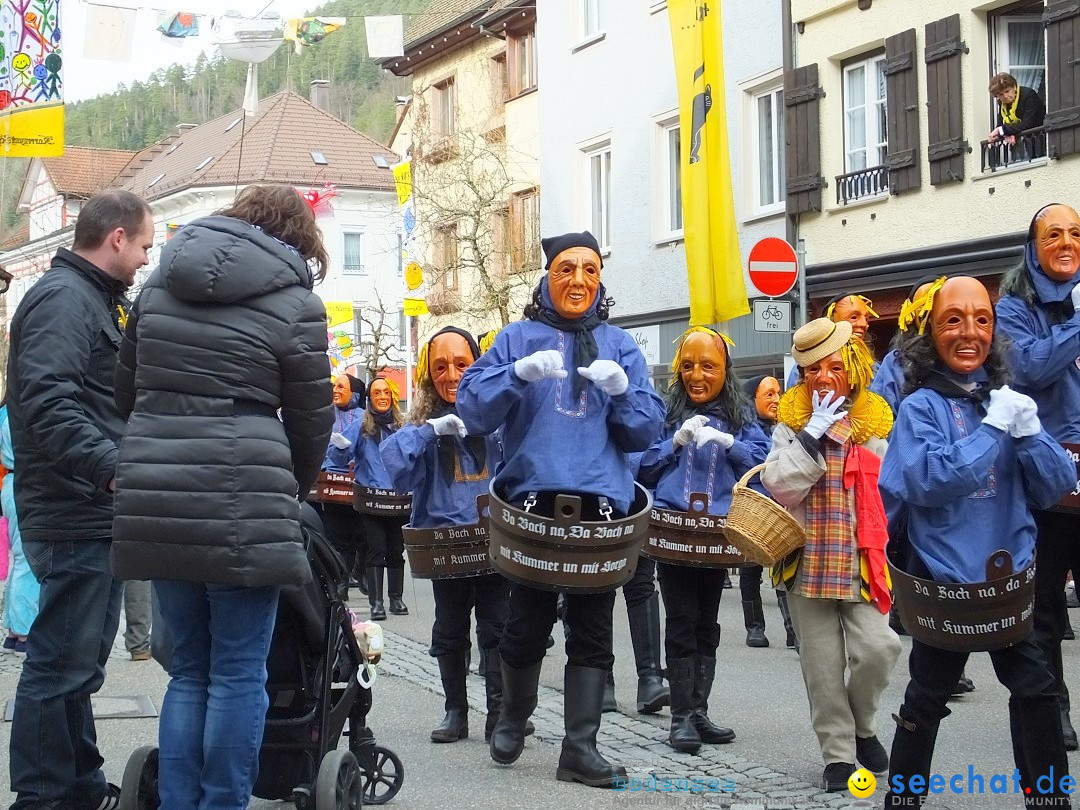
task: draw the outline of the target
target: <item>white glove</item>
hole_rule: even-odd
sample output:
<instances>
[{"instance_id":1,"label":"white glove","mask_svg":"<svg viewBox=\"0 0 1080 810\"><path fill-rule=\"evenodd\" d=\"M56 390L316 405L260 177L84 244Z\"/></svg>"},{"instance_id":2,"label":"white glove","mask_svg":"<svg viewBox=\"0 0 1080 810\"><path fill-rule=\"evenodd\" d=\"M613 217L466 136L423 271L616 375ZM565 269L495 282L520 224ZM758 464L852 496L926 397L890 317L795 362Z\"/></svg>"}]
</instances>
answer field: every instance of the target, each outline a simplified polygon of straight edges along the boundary
<instances>
[{"instance_id":1,"label":"white glove","mask_svg":"<svg viewBox=\"0 0 1080 810\"><path fill-rule=\"evenodd\" d=\"M1071 298L1075 311L1080 312L1080 282L1071 290Z\"/></svg>"},{"instance_id":2,"label":"white glove","mask_svg":"<svg viewBox=\"0 0 1080 810\"><path fill-rule=\"evenodd\" d=\"M448 415L428 420L428 424L432 426L436 434L440 436L450 436L455 435L459 438L464 438L467 434L466 428L462 420L456 414L448 414Z\"/></svg>"},{"instance_id":3,"label":"white glove","mask_svg":"<svg viewBox=\"0 0 1080 810\"><path fill-rule=\"evenodd\" d=\"M715 443L725 450L730 449L734 442L734 436L730 434L709 426L705 426L698 430L695 437L696 446L700 449L709 443Z\"/></svg>"},{"instance_id":4,"label":"white glove","mask_svg":"<svg viewBox=\"0 0 1080 810\"><path fill-rule=\"evenodd\" d=\"M693 440L699 430L707 425L708 418L703 415L697 415L686 420L675 433L672 440L675 449L688 444Z\"/></svg>"},{"instance_id":5,"label":"white glove","mask_svg":"<svg viewBox=\"0 0 1080 810\"><path fill-rule=\"evenodd\" d=\"M330 437L330 443L336 448L344 450L352 446L352 442L342 434L337 432L333 432Z\"/></svg>"},{"instance_id":6,"label":"white glove","mask_svg":"<svg viewBox=\"0 0 1080 810\"><path fill-rule=\"evenodd\" d=\"M520 379L526 382L534 382L548 378L566 378L568 373L564 368L562 354L556 350L542 350L515 361L514 366L514 373Z\"/></svg>"},{"instance_id":7,"label":"white glove","mask_svg":"<svg viewBox=\"0 0 1080 810\"><path fill-rule=\"evenodd\" d=\"M826 393L824 397L819 397L818 391L813 391L812 396L812 402L813 412L804 430L816 439L820 439L833 424L842 419L846 415L840 409L844 402L844 398L831 391Z\"/></svg>"},{"instance_id":8,"label":"white glove","mask_svg":"<svg viewBox=\"0 0 1080 810\"><path fill-rule=\"evenodd\" d=\"M618 363L612 360L599 359L592 362L587 368L580 367L576 370L580 375L591 381L607 394L613 396L624 394L628 390L629 381L626 373Z\"/></svg>"},{"instance_id":9,"label":"white glove","mask_svg":"<svg viewBox=\"0 0 1080 810\"><path fill-rule=\"evenodd\" d=\"M1020 407L1013 425L1010 430L1010 435L1014 438L1022 438L1036 435L1042 430L1041 423L1038 417L1038 407L1034 400L1029 397L1018 392L1013 392Z\"/></svg>"},{"instance_id":10,"label":"white glove","mask_svg":"<svg viewBox=\"0 0 1080 810\"><path fill-rule=\"evenodd\" d=\"M987 412L982 422L1005 432L1010 432L1021 412L1026 409L1028 405L1023 401L1029 398L1019 394L1006 386L990 391L990 403L987 408Z\"/></svg>"}]
</instances>

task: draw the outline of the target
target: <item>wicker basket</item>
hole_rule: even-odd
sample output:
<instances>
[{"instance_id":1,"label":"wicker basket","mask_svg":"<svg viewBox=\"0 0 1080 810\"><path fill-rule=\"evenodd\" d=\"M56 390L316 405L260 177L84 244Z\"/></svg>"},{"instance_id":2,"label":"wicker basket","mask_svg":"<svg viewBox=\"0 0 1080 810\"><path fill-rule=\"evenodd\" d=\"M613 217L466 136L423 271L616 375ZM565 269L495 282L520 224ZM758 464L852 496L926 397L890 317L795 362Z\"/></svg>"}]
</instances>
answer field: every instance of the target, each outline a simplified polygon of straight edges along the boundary
<instances>
[{"instance_id":1,"label":"wicker basket","mask_svg":"<svg viewBox=\"0 0 1080 810\"><path fill-rule=\"evenodd\" d=\"M797 549L805 545L806 539L802 527L784 508L768 497L748 487L747 482L765 468L764 463L749 470L733 487L733 497L728 515L725 531L728 538L748 559L763 566L772 566Z\"/></svg>"}]
</instances>

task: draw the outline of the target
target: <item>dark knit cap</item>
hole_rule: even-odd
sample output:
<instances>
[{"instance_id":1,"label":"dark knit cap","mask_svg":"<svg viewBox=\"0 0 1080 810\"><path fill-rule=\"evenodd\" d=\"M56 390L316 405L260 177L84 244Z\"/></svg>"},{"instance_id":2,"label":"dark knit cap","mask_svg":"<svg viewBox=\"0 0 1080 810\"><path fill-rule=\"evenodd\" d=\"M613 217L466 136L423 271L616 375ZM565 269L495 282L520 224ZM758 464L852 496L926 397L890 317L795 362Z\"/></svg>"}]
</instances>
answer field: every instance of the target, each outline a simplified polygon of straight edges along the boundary
<instances>
[{"instance_id":1,"label":"dark knit cap","mask_svg":"<svg viewBox=\"0 0 1080 810\"><path fill-rule=\"evenodd\" d=\"M744 389L752 404L756 397L758 388L763 380L774 375L768 374L762 374L749 379L744 382Z\"/></svg>"},{"instance_id":2,"label":"dark knit cap","mask_svg":"<svg viewBox=\"0 0 1080 810\"><path fill-rule=\"evenodd\" d=\"M359 394L363 399L366 394L366 386L364 382L358 378L350 374L346 374L349 381L350 387L353 394Z\"/></svg>"},{"instance_id":3,"label":"dark knit cap","mask_svg":"<svg viewBox=\"0 0 1080 810\"><path fill-rule=\"evenodd\" d=\"M573 247L584 247L592 250L600 260L600 266L603 267L600 247L595 237L588 230L580 233L569 233L543 239L541 243L546 257L545 270L549 270L554 260L562 252Z\"/></svg>"}]
</instances>

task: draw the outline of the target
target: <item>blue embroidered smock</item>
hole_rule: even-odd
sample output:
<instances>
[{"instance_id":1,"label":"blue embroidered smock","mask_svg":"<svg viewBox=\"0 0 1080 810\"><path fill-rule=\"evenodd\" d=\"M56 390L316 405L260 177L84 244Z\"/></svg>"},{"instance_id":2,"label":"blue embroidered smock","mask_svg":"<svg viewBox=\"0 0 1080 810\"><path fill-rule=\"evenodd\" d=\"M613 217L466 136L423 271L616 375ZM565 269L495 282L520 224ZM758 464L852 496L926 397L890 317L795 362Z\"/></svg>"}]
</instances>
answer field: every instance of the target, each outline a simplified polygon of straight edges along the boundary
<instances>
[{"instance_id":1,"label":"blue embroidered smock","mask_svg":"<svg viewBox=\"0 0 1080 810\"><path fill-rule=\"evenodd\" d=\"M986 580L986 558L1001 548L1011 552L1015 571L1021 570L1032 561L1036 532L1030 508L1048 508L1075 486L1075 464L1045 430L1034 436L1017 439L982 422L982 414L974 402L965 398L949 398L925 387L903 399L878 483L891 525L906 510L908 540L935 580L975 584Z\"/></svg>"},{"instance_id":2,"label":"blue embroidered smock","mask_svg":"<svg viewBox=\"0 0 1080 810\"><path fill-rule=\"evenodd\" d=\"M764 462L772 443L755 418L734 434L727 422L709 415L708 426L734 435L735 440L731 448L727 450L712 442L699 449L693 442L675 450L672 438L682 422L666 427L663 438L643 454L640 460L638 481L654 491L654 504L659 508L685 512L689 510L690 494L697 492L709 495L708 514L723 517L729 512L733 485L751 468Z\"/></svg>"},{"instance_id":3,"label":"blue embroidered smock","mask_svg":"<svg viewBox=\"0 0 1080 810\"><path fill-rule=\"evenodd\" d=\"M447 528L478 523L477 496L488 493L489 476L500 460L500 445L497 435L486 436L486 459L477 459L467 441L449 437L441 437L455 444L455 471L448 476L442 464L437 436L430 424L418 425L409 424L385 439L380 446L381 457L394 488L399 491L413 491L410 525L414 528Z\"/></svg>"},{"instance_id":4,"label":"blue embroidered smock","mask_svg":"<svg viewBox=\"0 0 1080 810\"><path fill-rule=\"evenodd\" d=\"M335 418L333 432L343 434L355 443L355 435L348 435L349 428L354 428L353 433L358 433L364 414L364 409L359 407L361 398L359 394L353 394L346 408L334 407ZM349 464L353 456L353 447L337 448L331 442L328 446L321 470L345 474L349 472Z\"/></svg>"},{"instance_id":5,"label":"blue embroidered smock","mask_svg":"<svg viewBox=\"0 0 1080 810\"><path fill-rule=\"evenodd\" d=\"M1034 307L1014 295L1003 296L996 305L997 326L1011 339L1010 363L1014 378L1013 387L1037 401L1039 418L1045 429L1058 441L1080 444L1080 313L1076 313L1059 323L1053 323L1044 304L1068 301L1073 283L1057 284L1046 277L1034 256L1034 247L1029 243L1025 256L1028 270L1035 287L1037 300Z\"/></svg>"},{"instance_id":6,"label":"blue embroidered smock","mask_svg":"<svg viewBox=\"0 0 1080 810\"><path fill-rule=\"evenodd\" d=\"M660 434L664 417L664 404L651 387L645 360L633 338L624 330L603 322L593 330L599 358L615 360L626 372L630 383L627 392L611 397L588 380L579 398L572 397L572 377L525 383L514 374L514 362L537 351L555 349L562 354L565 369L573 366L575 336L538 321L526 320L509 324L498 335L491 349L465 371L457 395L457 411L471 433L484 435L501 428L504 462L497 477L509 502L521 503L531 490L591 494L609 497L616 509L626 514L634 497L634 479L628 454L647 450Z\"/></svg>"},{"instance_id":7,"label":"blue embroidered smock","mask_svg":"<svg viewBox=\"0 0 1080 810\"><path fill-rule=\"evenodd\" d=\"M904 376L899 356L896 350L890 350L881 361L869 387L870 391L879 395L886 400L895 416L898 411L903 396L901 392L904 381Z\"/></svg>"},{"instance_id":8,"label":"blue embroidered smock","mask_svg":"<svg viewBox=\"0 0 1080 810\"><path fill-rule=\"evenodd\" d=\"M371 488L389 490L394 489L393 483L384 463L380 450L381 444L396 432L391 425L386 427L376 425L376 433L372 436L362 435L362 418L346 435L353 443L352 447L354 468L354 477L357 484Z\"/></svg>"}]
</instances>

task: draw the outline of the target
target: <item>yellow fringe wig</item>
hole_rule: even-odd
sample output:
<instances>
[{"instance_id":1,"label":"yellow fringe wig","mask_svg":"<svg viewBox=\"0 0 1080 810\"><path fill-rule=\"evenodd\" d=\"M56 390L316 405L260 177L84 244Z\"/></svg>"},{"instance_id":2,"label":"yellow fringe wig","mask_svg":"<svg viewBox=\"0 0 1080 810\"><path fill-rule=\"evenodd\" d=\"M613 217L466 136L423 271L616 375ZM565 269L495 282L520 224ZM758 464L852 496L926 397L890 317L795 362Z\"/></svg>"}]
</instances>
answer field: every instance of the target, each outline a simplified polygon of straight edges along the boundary
<instances>
[{"instance_id":1,"label":"yellow fringe wig","mask_svg":"<svg viewBox=\"0 0 1080 810\"><path fill-rule=\"evenodd\" d=\"M829 304L823 316L832 320L834 311L837 304L849 298L854 298L863 302L867 309L869 314L875 318L880 316L874 311L871 299L865 296L857 294L852 294L843 297Z\"/></svg>"},{"instance_id":2,"label":"yellow fringe wig","mask_svg":"<svg viewBox=\"0 0 1080 810\"><path fill-rule=\"evenodd\" d=\"M673 387L680 382L679 372L682 360L682 348L686 338L695 333L707 334L722 339L728 348L736 346L732 339L725 334L707 327L701 326L693 326L688 329L673 342L678 344L671 366L672 377L669 383L669 388Z\"/></svg>"},{"instance_id":3,"label":"yellow fringe wig","mask_svg":"<svg viewBox=\"0 0 1080 810\"><path fill-rule=\"evenodd\" d=\"M947 276L941 276L927 287L921 295L917 295L913 300L904 300L898 320L898 328L905 332L909 330L913 324L917 326L918 334L923 335L929 321L935 297L947 280Z\"/></svg>"}]
</instances>

